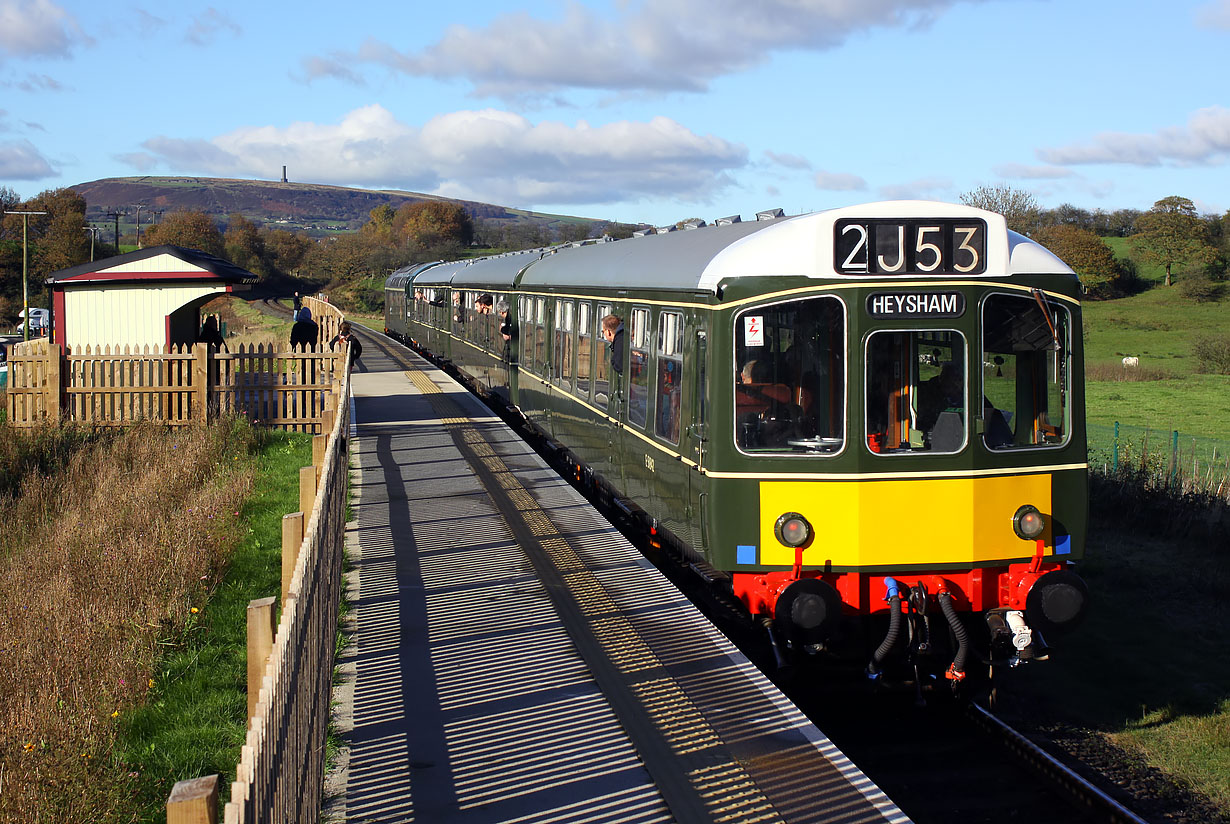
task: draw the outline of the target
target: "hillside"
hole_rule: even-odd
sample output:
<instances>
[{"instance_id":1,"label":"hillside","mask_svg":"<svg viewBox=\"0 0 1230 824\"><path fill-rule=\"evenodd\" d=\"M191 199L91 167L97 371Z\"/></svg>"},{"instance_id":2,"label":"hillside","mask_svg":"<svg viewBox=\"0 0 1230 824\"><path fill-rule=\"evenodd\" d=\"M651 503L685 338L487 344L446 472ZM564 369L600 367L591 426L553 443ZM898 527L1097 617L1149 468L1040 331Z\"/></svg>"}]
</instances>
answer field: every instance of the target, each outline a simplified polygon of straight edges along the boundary
<instances>
[{"instance_id":1,"label":"hillside","mask_svg":"<svg viewBox=\"0 0 1230 824\"><path fill-rule=\"evenodd\" d=\"M143 177L106 178L72 186L87 202L87 222L107 226L115 219L107 214L119 211L121 231L129 231L136 223L136 206L140 203L142 223L150 223L154 213L187 210L205 212L222 224L231 213L240 213L252 221L318 236L338 232L356 230L366 222L371 210L386 203L395 209L408 202L449 199L413 192L371 190L307 183L191 177ZM563 224L585 222L584 218L530 212L474 201L454 200L463 205L475 221L492 221L509 224L530 223L555 228Z\"/></svg>"}]
</instances>

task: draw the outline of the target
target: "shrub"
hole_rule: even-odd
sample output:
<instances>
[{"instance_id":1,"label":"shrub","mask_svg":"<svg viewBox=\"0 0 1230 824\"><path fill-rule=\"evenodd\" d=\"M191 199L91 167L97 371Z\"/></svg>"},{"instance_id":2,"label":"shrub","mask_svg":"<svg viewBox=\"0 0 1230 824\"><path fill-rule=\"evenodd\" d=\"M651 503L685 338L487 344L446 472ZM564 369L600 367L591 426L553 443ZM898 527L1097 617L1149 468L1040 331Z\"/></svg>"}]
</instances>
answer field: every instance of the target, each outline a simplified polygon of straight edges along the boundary
<instances>
[{"instance_id":1,"label":"shrub","mask_svg":"<svg viewBox=\"0 0 1230 824\"><path fill-rule=\"evenodd\" d=\"M1220 299L1224 290L1224 285L1217 282L1201 267L1199 270L1188 270L1179 281L1178 288L1180 295L1184 298L1197 303L1214 302Z\"/></svg>"},{"instance_id":2,"label":"shrub","mask_svg":"<svg viewBox=\"0 0 1230 824\"><path fill-rule=\"evenodd\" d=\"M1230 334L1201 336L1194 340L1192 346L1193 355L1197 360L1197 370L1206 373L1230 375Z\"/></svg>"}]
</instances>

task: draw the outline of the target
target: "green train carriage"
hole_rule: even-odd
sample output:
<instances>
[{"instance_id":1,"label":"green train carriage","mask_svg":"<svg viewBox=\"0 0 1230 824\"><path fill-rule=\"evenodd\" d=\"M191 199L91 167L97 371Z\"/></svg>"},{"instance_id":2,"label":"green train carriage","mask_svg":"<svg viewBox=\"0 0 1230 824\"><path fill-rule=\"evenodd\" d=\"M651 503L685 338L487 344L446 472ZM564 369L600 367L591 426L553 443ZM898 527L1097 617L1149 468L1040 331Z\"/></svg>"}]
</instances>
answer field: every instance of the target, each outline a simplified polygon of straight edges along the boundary
<instances>
[{"instance_id":1,"label":"green train carriage","mask_svg":"<svg viewBox=\"0 0 1230 824\"><path fill-rule=\"evenodd\" d=\"M848 618L888 615L889 630L869 669L878 674L908 622L913 639L925 636L935 612L942 614L958 641L948 676L963 678L970 634L961 613L984 616L986 655L1014 661L1043 651L1041 638L1077 624L1088 596L1071 565L1082 556L1086 523L1086 477L1079 283L1069 268L1040 246L1007 230L1001 216L964 207L922 202L891 202L747 223L740 222L553 251L521 269L514 285L521 351L510 397L521 411L658 532L681 548L708 577L724 579L751 613L769 620L777 636L799 650L825 646ZM597 330L606 313L623 319L623 372L613 372Z\"/></svg>"}]
</instances>

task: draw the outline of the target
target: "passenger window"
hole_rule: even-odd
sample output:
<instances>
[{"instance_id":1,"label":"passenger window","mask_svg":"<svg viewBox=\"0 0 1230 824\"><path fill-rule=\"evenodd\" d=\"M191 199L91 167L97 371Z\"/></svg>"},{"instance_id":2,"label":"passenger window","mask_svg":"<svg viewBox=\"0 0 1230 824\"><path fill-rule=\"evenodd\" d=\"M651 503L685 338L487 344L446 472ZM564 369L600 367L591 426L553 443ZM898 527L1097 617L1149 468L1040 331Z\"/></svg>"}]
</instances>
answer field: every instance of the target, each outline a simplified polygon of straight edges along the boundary
<instances>
[{"instance_id":1,"label":"passenger window","mask_svg":"<svg viewBox=\"0 0 1230 824\"><path fill-rule=\"evenodd\" d=\"M594 400L596 404L605 409L609 404L609 380L610 364L609 345L604 345L598 352L595 363L594 394ZM599 304L596 316L597 330L601 330L605 318L612 314L612 307L608 304Z\"/></svg>"},{"instance_id":2,"label":"passenger window","mask_svg":"<svg viewBox=\"0 0 1230 824\"><path fill-rule=\"evenodd\" d=\"M1038 291L1035 296L993 295L986 300L983 310L983 382L982 436L986 446L992 450L1062 445L1070 435L1070 313Z\"/></svg>"},{"instance_id":3,"label":"passenger window","mask_svg":"<svg viewBox=\"0 0 1230 824\"><path fill-rule=\"evenodd\" d=\"M545 298L537 298L534 302L534 357L533 368L540 376L547 377L545 313Z\"/></svg>"},{"instance_id":4,"label":"passenger window","mask_svg":"<svg viewBox=\"0 0 1230 824\"><path fill-rule=\"evenodd\" d=\"M683 319L681 314L673 312L664 312L660 315L657 345L657 358L658 370L656 391L657 397L657 406L655 432L660 437L677 444L679 439L683 356L682 352L683 328Z\"/></svg>"},{"instance_id":5,"label":"passenger window","mask_svg":"<svg viewBox=\"0 0 1230 824\"><path fill-rule=\"evenodd\" d=\"M579 307L577 330L577 363L575 393L582 398L589 398L591 379L592 344L591 337L592 304L582 303Z\"/></svg>"},{"instance_id":6,"label":"passenger window","mask_svg":"<svg viewBox=\"0 0 1230 824\"><path fill-rule=\"evenodd\" d=\"M648 416L649 384L648 354L650 327L649 311L645 309L633 309L631 315L631 337L628 368L629 381L628 421L643 427L647 424Z\"/></svg>"},{"instance_id":7,"label":"passenger window","mask_svg":"<svg viewBox=\"0 0 1230 824\"><path fill-rule=\"evenodd\" d=\"M736 445L744 452L814 453L829 454L840 451L845 441L845 358L846 341L844 305L834 297L822 297L757 307L736 315L734 364L735 430Z\"/></svg>"},{"instance_id":8,"label":"passenger window","mask_svg":"<svg viewBox=\"0 0 1230 824\"><path fill-rule=\"evenodd\" d=\"M877 331L869 338L866 359L866 379L867 447L874 453L956 453L965 447L967 428L966 399L965 338L955 330Z\"/></svg>"},{"instance_id":9,"label":"passenger window","mask_svg":"<svg viewBox=\"0 0 1230 824\"><path fill-rule=\"evenodd\" d=\"M556 300L555 329L555 348L553 374L556 383L565 391L571 391L573 347L573 320L574 304L570 301Z\"/></svg>"}]
</instances>

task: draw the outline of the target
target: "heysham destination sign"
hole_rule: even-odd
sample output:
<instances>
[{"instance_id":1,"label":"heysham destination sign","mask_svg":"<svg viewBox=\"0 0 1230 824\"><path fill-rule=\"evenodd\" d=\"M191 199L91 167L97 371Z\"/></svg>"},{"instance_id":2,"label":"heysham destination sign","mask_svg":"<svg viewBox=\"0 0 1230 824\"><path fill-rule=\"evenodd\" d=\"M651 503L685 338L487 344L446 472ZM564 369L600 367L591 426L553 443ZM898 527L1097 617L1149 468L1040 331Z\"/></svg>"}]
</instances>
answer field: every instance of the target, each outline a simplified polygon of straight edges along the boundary
<instances>
[{"instance_id":1,"label":"heysham destination sign","mask_svg":"<svg viewBox=\"0 0 1230 824\"><path fill-rule=\"evenodd\" d=\"M928 291L924 292L879 292L870 294L867 299L867 311L869 316L879 319L924 318L954 318L962 316L965 310L965 296L959 292L951 291Z\"/></svg>"}]
</instances>

